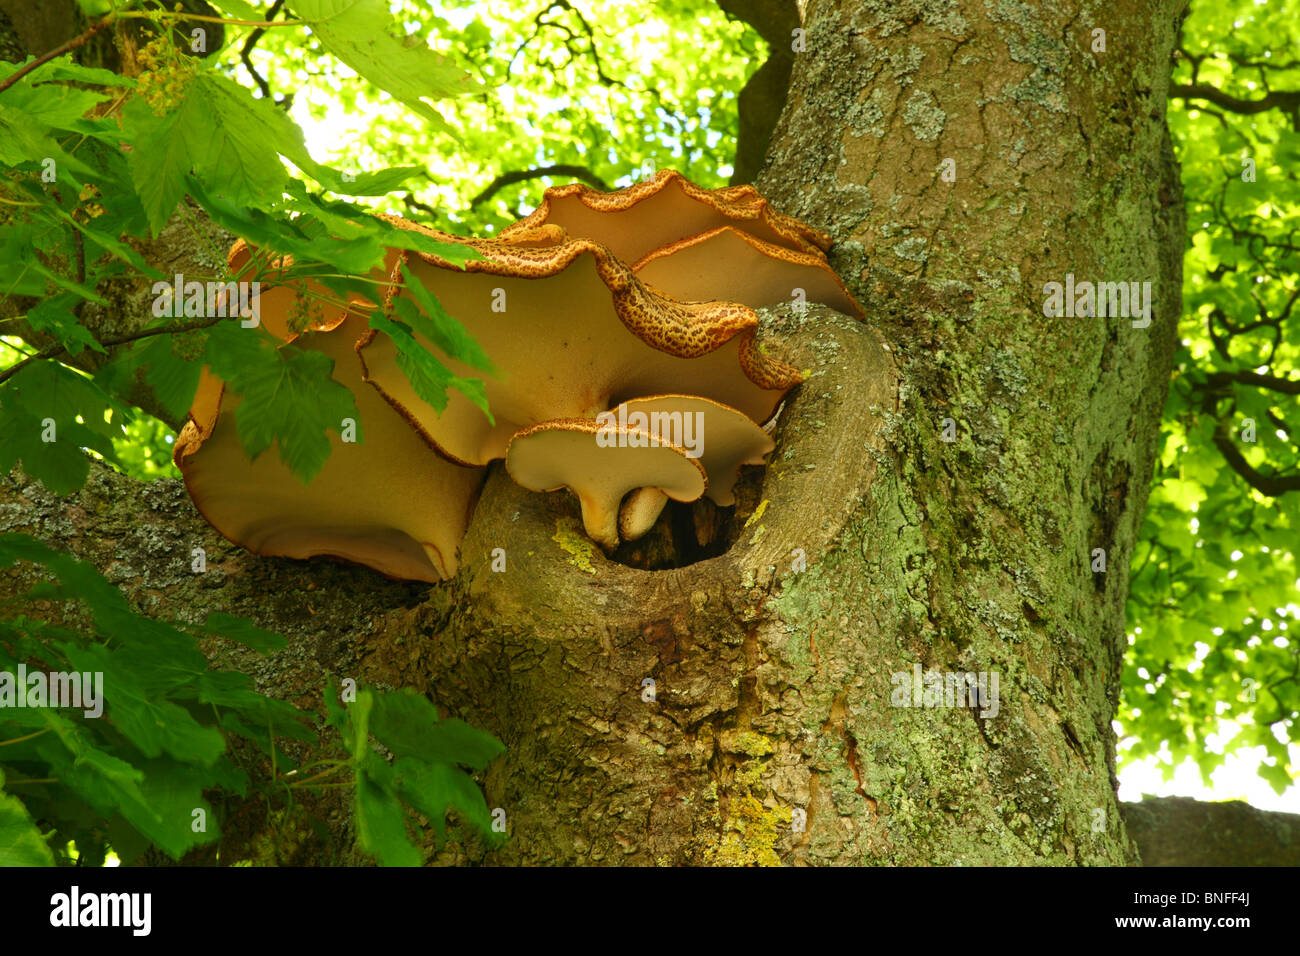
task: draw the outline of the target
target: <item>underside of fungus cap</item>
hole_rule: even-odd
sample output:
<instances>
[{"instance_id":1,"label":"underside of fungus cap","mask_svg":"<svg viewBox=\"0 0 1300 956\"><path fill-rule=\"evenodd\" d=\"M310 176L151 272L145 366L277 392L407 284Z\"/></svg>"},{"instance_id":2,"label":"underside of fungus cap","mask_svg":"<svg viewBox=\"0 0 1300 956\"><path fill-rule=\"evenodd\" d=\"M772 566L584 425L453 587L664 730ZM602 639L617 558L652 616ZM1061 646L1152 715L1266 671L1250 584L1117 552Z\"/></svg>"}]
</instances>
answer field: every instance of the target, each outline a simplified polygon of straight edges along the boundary
<instances>
[{"instance_id":1,"label":"underside of fungus cap","mask_svg":"<svg viewBox=\"0 0 1300 956\"><path fill-rule=\"evenodd\" d=\"M668 501L668 496L656 488L640 488L628 493L619 510L618 527L619 536L622 541L634 541L641 538L653 528Z\"/></svg>"},{"instance_id":2,"label":"underside of fungus cap","mask_svg":"<svg viewBox=\"0 0 1300 956\"><path fill-rule=\"evenodd\" d=\"M754 308L797 300L799 289L805 301L825 304L843 313L862 318L865 314L820 252L810 253L769 243L732 226L724 226L652 251L632 267L640 279L657 290L682 300L716 299L738 302Z\"/></svg>"},{"instance_id":3,"label":"underside of fungus cap","mask_svg":"<svg viewBox=\"0 0 1300 956\"><path fill-rule=\"evenodd\" d=\"M764 465L767 455L775 448L772 438L749 418L733 408L698 396L677 394L668 394L629 400L610 413L619 426L647 432L660 440L682 447L687 454L698 459L705 470L708 481L706 496L720 506L729 506L735 503L732 491L743 465Z\"/></svg>"},{"instance_id":4,"label":"underside of fungus cap","mask_svg":"<svg viewBox=\"0 0 1300 956\"><path fill-rule=\"evenodd\" d=\"M290 277L291 256L272 257L259 271L258 319L277 340L324 353L334 362L333 377L353 393L360 415L355 443L330 432L332 454L305 487L271 448L250 463L237 436L241 398L204 368L188 422L176 441L174 458L201 513L229 539L261 554L302 558L326 554L364 563L394 577L435 581L455 574L459 547L490 460L503 457L514 480L537 491L569 487L580 499L586 532L609 550L651 527L669 498L690 502L705 494L726 505L741 465L762 463L772 446L762 429L801 374L759 348L757 307L805 296L859 316L861 312L824 260L830 237L774 210L751 186L706 190L667 170L650 181L608 194L576 184L549 191L536 212L490 239L464 239L385 215L388 223L480 254L466 262L445 247L397 240L424 250L389 249L382 266L372 272L373 294L339 293L313 278ZM414 361L436 378L426 355L400 354L393 337L368 325L374 308L413 320L405 328L456 378L483 379L490 416L453 387L441 412L418 395L405 370ZM494 371L487 374L449 357L458 334L446 316L459 321ZM646 415L647 428L596 420L621 402ZM241 241L229 253L230 268L245 282L257 251ZM655 422L703 421L698 449L687 434L661 434ZM406 306L429 304L426 289L446 313L419 323Z\"/></svg>"},{"instance_id":5,"label":"underside of fungus cap","mask_svg":"<svg viewBox=\"0 0 1300 956\"><path fill-rule=\"evenodd\" d=\"M335 361L333 377L353 392L360 415L359 442L345 442L331 431L331 454L320 471L306 486L283 464L274 446L250 463L237 436L239 396L225 392L215 422L205 423L210 413L192 414L176 444L175 458L199 512L228 539L262 555L296 558L330 555L365 564L391 577L435 582L455 574L458 550L486 470L455 465L438 456L415 430L362 381L354 345L367 327L367 317L355 311L331 331L306 334L295 340L298 347L320 349ZM210 408L212 387L221 390L219 381L208 377L208 392L201 391L195 410Z\"/></svg>"},{"instance_id":6,"label":"underside of fungus cap","mask_svg":"<svg viewBox=\"0 0 1300 956\"><path fill-rule=\"evenodd\" d=\"M524 231L545 224L560 225L569 235L592 238L608 246L614 255L630 264L658 248L730 223L767 242L809 252L830 248L829 236L775 210L752 186L730 186L712 190L697 186L673 170L660 170L653 179L608 193L577 183L546 190L541 204L532 214L502 231L500 238L509 239L515 231Z\"/></svg>"},{"instance_id":7,"label":"underside of fungus cap","mask_svg":"<svg viewBox=\"0 0 1300 956\"><path fill-rule=\"evenodd\" d=\"M453 390L441 414L419 397L398 364L398 347L386 334L368 335L359 351L367 379L451 460L478 466L503 455L512 434L523 427L560 418L591 418L626 397L684 390L730 405L757 421L766 420L800 376L796 369L762 353L756 346L757 317L747 306L721 301L686 303L652 292L600 244L583 239L535 248L477 245L486 257L457 270L431 256L410 259L410 272L469 333L496 365L497 374L483 379L494 426L472 402ZM456 376L477 378L480 374L417 335L418 339Z\"/></svg>"},{"instance_id":8,"label":"underside of fungus cap","mask_svg":"<svg viewBox=\"0 0 1300 956\"><path fill-rule=\"evenodd\" d=\"M676 501L694 501L707 490L705 470L680 447L657 443L651 435L635 430L604 426L592 419L569 419L542 423L520 431L509 444L505 467L517 483L533 491L553 491L566 486L579 498L585 530L590 537L609 551L619 545L618 521L621 501L634 489L651 488Z\"/></svg>"}]
</instances>

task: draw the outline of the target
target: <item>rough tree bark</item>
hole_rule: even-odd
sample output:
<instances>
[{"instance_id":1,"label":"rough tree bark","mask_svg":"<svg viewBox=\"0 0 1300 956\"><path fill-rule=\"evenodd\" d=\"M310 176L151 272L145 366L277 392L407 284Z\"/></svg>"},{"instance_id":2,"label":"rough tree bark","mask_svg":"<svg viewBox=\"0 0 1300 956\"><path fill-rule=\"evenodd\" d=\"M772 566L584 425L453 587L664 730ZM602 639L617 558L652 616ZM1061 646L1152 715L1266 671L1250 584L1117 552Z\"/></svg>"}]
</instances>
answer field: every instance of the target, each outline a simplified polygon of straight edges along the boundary
<instances>
[{"instance_id":1,"label":"rough tree bark","mask_svg":"<svg viewBox=\"0 0 1300 956\"><path fill-rule=\"evenodd\" d=\"M509 750L484 777L490 806L506 809L511 840L492 854L469 837L430 856L437 863L1127 864L1138 860L1115 799L1113 715L1119 682L1128 563L1141 520L1178 323L1183 222L1178 173L1163 120L1172 47L1184 0L970 4L941 0L810 0L805 11L806 49L795 57L789 98L757 185L781 208L831 232L837 265L870 316L860 324L821 307L764 314L768 345L812 373L783 410L770 467L746 475L723 554L682 567L648 572L609 561L576 533L573 498L525 492L495 467L465 538L459 576L435 588L390 582L361 568L261 559L229 546L199 519L176 482L140 486L100 468L79 497L58 501L17 472L0 485L0 530L27 530L68 546L108 571L134 601L156 614L198 619L212 609L232 610L291 636L290 648L268 662L213 645L214 661L253 672L263 690L315 707L327 674L419 688L443 710L497 734ZM346 808L329 795L287 812L249 804L227 819L221 859L318 863L355 860ZM1150 327L1121 318L1043 318L1042 286L1070 274L1093 280L1154 282ZM962 708L892 707L893 675L922 669L999 673L997 717ZM208 551L209 574L190 575L188 555L199 544ZM311 835L307 815L328 819L330 839ZM506 549L507 571L490 571L495 547ZM1105 549L1106 572L1090 571L1093 549ZM1094 28L1106 30L1106 52L1092 52Z\"/></svg>"}]
</instances>

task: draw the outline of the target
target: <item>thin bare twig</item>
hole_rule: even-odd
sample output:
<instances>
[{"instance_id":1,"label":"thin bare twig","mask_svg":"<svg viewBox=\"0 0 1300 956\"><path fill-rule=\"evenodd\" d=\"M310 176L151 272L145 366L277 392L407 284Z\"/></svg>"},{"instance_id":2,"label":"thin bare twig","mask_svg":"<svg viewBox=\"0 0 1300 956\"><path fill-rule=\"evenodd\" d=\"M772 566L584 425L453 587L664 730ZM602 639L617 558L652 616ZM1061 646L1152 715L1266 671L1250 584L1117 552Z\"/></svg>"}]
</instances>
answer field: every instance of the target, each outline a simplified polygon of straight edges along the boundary
<instances>
[{"instance_id":1,"label":"thin bare twig","mask_svg":"<svg viewBox=\"0 0 1300 956\"><path fill-rule=\"evenodd\" d=\"M498 176L470 202L470 208L474 208L488 200L499 191L507 186L523 181L550 176L568 176L579 179L596 188L607 191L610 187L598 176L585 166L569 164L557 164L549 166L507 172Z\"/></svg>"}]
</instances>

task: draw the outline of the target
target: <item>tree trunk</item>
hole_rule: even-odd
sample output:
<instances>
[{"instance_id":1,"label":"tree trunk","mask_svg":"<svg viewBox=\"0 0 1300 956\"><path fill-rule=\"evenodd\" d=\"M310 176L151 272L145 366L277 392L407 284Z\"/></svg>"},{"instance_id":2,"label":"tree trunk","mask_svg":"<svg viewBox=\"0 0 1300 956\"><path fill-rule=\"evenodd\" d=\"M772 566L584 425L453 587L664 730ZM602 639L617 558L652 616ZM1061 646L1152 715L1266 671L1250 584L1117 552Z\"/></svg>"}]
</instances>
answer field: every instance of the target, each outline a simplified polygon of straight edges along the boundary
<instances>
[{"instance_id":1,"label":"tree trunk","mask_svg":"<svg viewBox=\"0 0 1300 956\"><path fill-rule=\"evenodd\" d=\"M1042 5L809 0L787 104L757 185L777 206L832 233L836 264L870 316L863 324L821 307L765 314L768 348L812 373L782 411L769 467L749 473L719 534L726 552L682 567L647 572L609 561L578 532L576 499L524 491L495 465L466 535L458 577L435 588L389 582L361 568L256 558L228 545L199 519L175 482L141 486L99 469L82 496L59 502L15 474L0 489L0 530L27 530L75 546L153 614L189 617L226 609L290 634L292 645L268 664L216 646L213 660L252 671L264 690L313 707L328 673L425 691L443 710L496 734L509 749L484 778L490 806L505 809L510 841L490 853L469 837L432 856L439 863L1127 864L1138 861L1115 799L1113 715L1119 687L1128 565L1141 521L1180 314L1182 200L1163 113L1181 0L1123 0L1095 15L1079 0ZM355 859L345 809L335 791L295 812L326 816L333 836L324 841L258 805L227 820L222 860L325 862ZM1080 280L1153 282L1150 326L1119 318L1044 318L1043 286L1070 273ZM914 705L913 670L998 675L996 697L975 707ZM190 548L208 551L208 574L188 573ZM492 571L493 548L506 550L506 571ZM1095 52L1095 28L1105 29L1106 52Z\"/></svg>"}]
</instances>

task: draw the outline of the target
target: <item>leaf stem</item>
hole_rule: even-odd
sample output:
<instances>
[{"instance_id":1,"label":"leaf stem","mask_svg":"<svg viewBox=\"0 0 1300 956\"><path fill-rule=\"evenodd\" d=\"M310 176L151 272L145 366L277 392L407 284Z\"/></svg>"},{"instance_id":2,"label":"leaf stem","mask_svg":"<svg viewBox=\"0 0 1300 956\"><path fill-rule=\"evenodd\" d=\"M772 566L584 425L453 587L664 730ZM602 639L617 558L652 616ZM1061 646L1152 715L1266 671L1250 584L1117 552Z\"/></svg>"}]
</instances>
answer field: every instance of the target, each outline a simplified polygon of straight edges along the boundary
<instances>
[{"instance_id":1,"label":"leaf stem","mask_svg":"<svg viewBox=\"0 0 1300 956\"><path fill-rule=\"evenodd\" d=\"M49 727L23 736L6 740L0 741L0 747L17 744L40 736L51 731Z\"/></svg>"},{"instance_id":2,"label":"leaf stem","mask_svg":"<svg viewBox=\"0 0 1300 956\"><path fill-rule=\"evenodd\" d=\"M100 344L106 347L119 345L162 334L178 334L208 328L225 319L225 316L212 316L190 323L143 330L126 335L104 340ZM64 346L54 346L41 352L31 355L12 366L0 372L0 384L12 377L19 369L34 361L55 358L67 351Z\"/></svg>"},{"instance_id":3,"label":"leaf stem","mask_svg":"<svg viewBox=\"0 0 1300 956\"><path fill-rule=\"evenodd\" d=\"M308 20L288 20L269 22L236 19L186 12L157 11L159 12L132 11L116 14L119 19L178 20L220 23L224 25L265 27L308 25Z\"/></svg>"},{"instance_id":4,"label":"leaf stem","mask_svg":"<svg viewBox=\"0 0 1300 956\"><path fill-rule=\"evenodd\" d=\"M94 24L84 32L36 59L31 63L17 70L7 78L0 82L0 93L12 86L20 79L50 61L84 44L96 34L112 23L119 14L110 14Z\"/></svg>"}]
</instances>

